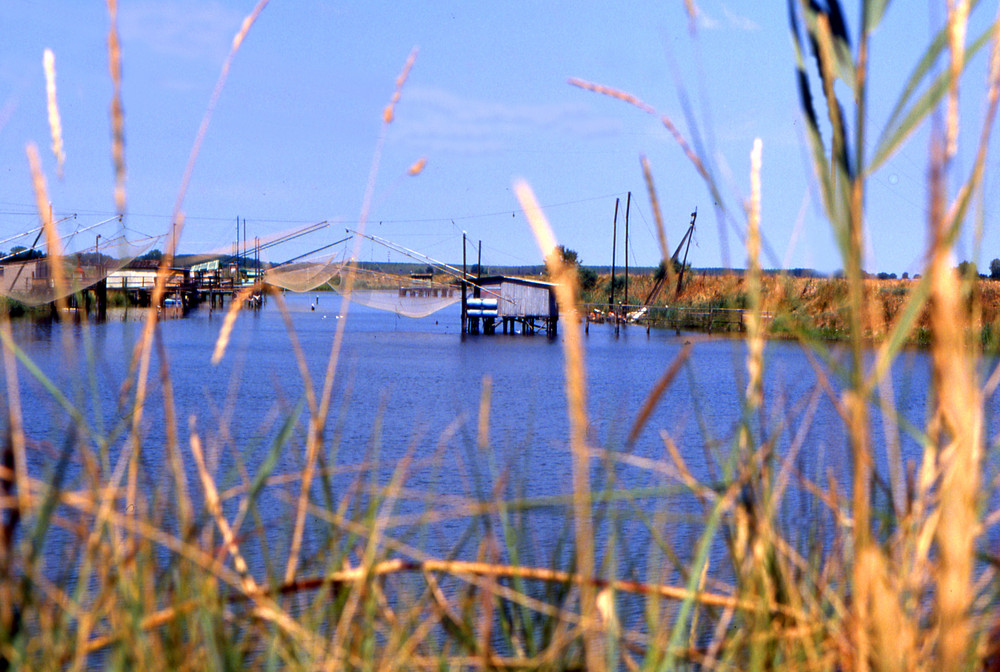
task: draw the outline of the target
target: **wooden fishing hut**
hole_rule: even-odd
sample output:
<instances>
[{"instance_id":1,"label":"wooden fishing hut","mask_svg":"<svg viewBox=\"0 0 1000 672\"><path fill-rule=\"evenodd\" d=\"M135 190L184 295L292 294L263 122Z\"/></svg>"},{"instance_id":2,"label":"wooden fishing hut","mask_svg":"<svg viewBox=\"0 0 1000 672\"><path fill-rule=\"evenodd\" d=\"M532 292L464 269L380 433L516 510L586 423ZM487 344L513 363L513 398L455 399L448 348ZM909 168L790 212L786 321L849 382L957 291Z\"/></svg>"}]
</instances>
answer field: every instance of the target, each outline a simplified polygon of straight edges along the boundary
<instances>
[{"instance_id":1,"label":"wooden fishing hut","mask_svg":"<svg viewBox=\"0 0 1000 672\"><path fill-rule=\"evenodd\" d=\"M40 254L36 257L30 257L25 254L18 254L0 264L0 289L5 295L16 291L26 294L42 294L49 291L54 286L48 258Z\"/></svg>"},{"instance_id":2,"label":"wooden fishing hut","mask_svg":"<svg viewBox=\"0 0 1000 672\"><path fill-rule=\"evenodd\" d=\"M505 276L490 276L465 284L462 303L462 333L494 335L499 325L503 333L530 335L542 330L550 337L556 337L557 331L558 312L554 284L536 280Z\"/></svg>"},{"instance_id":3,"label":"wooden fishing hut","mask_svg":"<svg viewBox=\"0 0 1000 672\"><path fill-rule=\"evenodd\" d=\"M122 268L107 275L106 284L107 289L124 292L132 305L149 306L159 271L160 261L151 259L134 259ZM180 292L189 279L190 273L188 269L182 268L171 268L167 270L166 295L174 294Z\"/></svg>"}]
</instances>

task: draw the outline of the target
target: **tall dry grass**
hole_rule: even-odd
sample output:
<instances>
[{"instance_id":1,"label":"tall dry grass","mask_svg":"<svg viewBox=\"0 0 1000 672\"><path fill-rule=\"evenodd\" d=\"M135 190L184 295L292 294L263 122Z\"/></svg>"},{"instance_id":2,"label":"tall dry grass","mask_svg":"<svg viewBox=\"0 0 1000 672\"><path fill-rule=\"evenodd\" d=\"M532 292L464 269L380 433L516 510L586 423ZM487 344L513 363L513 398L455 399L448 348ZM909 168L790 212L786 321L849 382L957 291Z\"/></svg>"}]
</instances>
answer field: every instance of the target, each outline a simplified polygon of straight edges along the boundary
<instances>
[{"instance_id":1,"label":"tall dry grass","mask_svg":"<svg viewBox=\"0 0 1000 672\"><path fill-rule=\"evenodd\" d=\"M870 156L866 115L868 50L888 3L862 0L856 42L849 42L839 1L791 0L791 27L811 160L827 214L844 260L845 278L819 298L846 323L846 361L806 329L793 330L816 365L816 383L799 426L784 427L764 386L767 352L762 316L776 295L811 291L761 276L760 251L769 226L761 217L768 154L759 141L747 147L751 194L745 213L748 275L734 282L749 311L745 373L738 422L698 476L670 430L658 427L664 455L656 460L630 450L700 343L684 347L649 392L622 447L595 445L588 433L586 364L576 319L576 279L553 252L557 245L527 184L515 187L555 282L564 323L572 494L539 502L501 494L413 493L406 477L418 468L441 468L438 456L411 449L382 484L376 440L363 464L338 464L333 381L338 373L342 326L333 338L322 382L312 380L279 293L274 297L285 319L303 384L303 399L276 418L256 471L242 470L238 484L224 488L216 475L218 455L196 418L178 418L155 312L150 311L133 356L123 420L108 429L96 424L27 357L13 338L7 314L0 315L7 428L0 459L0 669L164 669L670 669L963 670L997 665L994 569L981 535L997 514L984 511L985 398L996 388L1000 368L984 383L977 327L984 318L948 262L970 202L981 188L1000 81L1000 24L991 24L987 113L975 166L952 195L969 3L949 0L946 25L925 56L949 64L939 74L922 61ZM862 276L866 179L942 104L946 112L930 160L927 268L890 313ZM889 372L911 334L924 325L931 335L933 406L920 436L923 459L908 479L900 465ZM28 471L18 375L32 375L73 421L46 477ZM851 458L845 483L832 473L810 477L797 468L816 407L824 397L835 405ZM608 502L631 502L650 535L648 573L639 580L619 573L608 532ZM521 560L522 542L535 533L525 512L556 507L572 520L559 541L572 551L549 565ZM193 147L175 209L173 236L156 291L159 297L183 222L183 194L231 62L266 2L259 2L236 36ZM115 95L111 107L116 204L125 210L121 58L113 0L108 49ZM676 125L635 96L607 86L574 81L577 86L621 100L661 119L714 196L719 194L711 157L699 155ZM668 478L651 513L636 502L645 494L618 482L608 469L603 483L591 476L598 464L637 466ZM697 505L697 529L687 553L659 534L679 491ZM445 520L465 529L450 552L435 556L395 530L406 524L429 530ZM167 426L164 446L145 445L140 427L151 384L159 384ZM292 515L279 549L259 522L265 496L282 501ZM27 151L40 213L50 237L55 236L36 150ZM168 469L147 492L141 451L164 450ZM490 390L485 382L475 450L488 463ZM411 53L383 115L383 139L414 60ZM224 358L240 302L236 300L221 329L214 360ZM72 572L54 574L45 550L56 536ZM829 526L780 515L792 497ZM643 601L642 619L629 622L618 612L624 596ZM886 428L884 446L873 439L871 409L877 405ZM321 553L303 556L306 531L323 540ZM300 469L280 471L281 455L298 450ZM424 502L417 514L398 514L396 504L406 499ZM78 482L64 481L71 458L84 465ZM642 162L650 199L657 203L652 167ZM880 483L875 461L889 462L889 484ZM659 210L655 208L663 257L668 249ZM377 176L381 139L373 159L368 195ZM249 553L262 556L263 569L249 566ZM334 489L333 479L350 480L349 489ZM461 431L458 418L441 442ZM151 371L154 349L162 368ZM824 105L822 122L812 91ZM198 478L188 482L187 460Z\"/></svg>"}]
</instances>

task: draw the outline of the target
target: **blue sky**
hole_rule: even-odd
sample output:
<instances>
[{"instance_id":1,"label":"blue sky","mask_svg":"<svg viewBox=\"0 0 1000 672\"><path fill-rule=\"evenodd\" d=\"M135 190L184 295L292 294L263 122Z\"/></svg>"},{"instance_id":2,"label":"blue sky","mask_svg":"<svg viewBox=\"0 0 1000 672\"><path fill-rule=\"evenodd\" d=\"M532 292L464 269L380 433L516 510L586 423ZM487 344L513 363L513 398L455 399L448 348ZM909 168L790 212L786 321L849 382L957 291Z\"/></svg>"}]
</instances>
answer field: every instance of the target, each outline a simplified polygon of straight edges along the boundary
<instances>
[{"instance_id":1,"label":"blue sky","mask_svg":"<svg viewBox=\"0 0 1000 672\"><path fill-rule=\"evenodd\" d=\"M749 194L749 153L755 137L763 139L763 231L771 251L764 266L834 270L842 266L814 189L799 113L785 3L698 0L693 31L683 2L472 3L460 0L425 3L271 0L239 51L211 122L183 206L187 222L180 250L231 249L237 216L246 218L248 235L262 237L326 219L334 224L320 233L271 250L277 261L339 239L346 228L357 228L382 127L382 113L409 52L419 50L381 148L366 230L449 263L460 259L462 230L482 245L485 265L540 264L540 254L512 193L514 178L530 182L559 239L587 264L610 265L615 198L620 198L618 263L622 263L625 196L631 190L629 263L650 267L660 260L652 209L640 166L642 155L650 161L671 249L681 239L694 208L700 213L691 259L695 266L744 266L742 204ZM77 214L63 229L93 224L114 214L109 111L112 92L106 47L108 19L104 3L7 0L0 9L0 239L37 226L25 145L40 147L55 216ZM119 25L123 45L129 231L157 234L167 231L189 152L233 37L255 3L244 0L120 0ZM866 270L919 273L925 242L927 133L921 132L870 181ZM871 146L944 9L943 3L895 2L872 41ZM573 77L628 91L666 115L711 158L731 219L718 219L709 192L659 120L627 104L569 85ZM975 259L983 268L1000 255L995 178L987 173L981 245L975 242L973 219L958 246L958 259ZM965 81L963 148L956 169L968 171L983 110L985 58L980 54ZM41 55L53 49L66 158L61 180L50 145ZM400 254L366 242L361 259L406 261ZM982 30L992 18L989 7L975 12L970 35ZM406 170L422 157L427 167L414 177ZM849 22L856 25L856 2L846 2Z\"/></svg>"}]
</instances>

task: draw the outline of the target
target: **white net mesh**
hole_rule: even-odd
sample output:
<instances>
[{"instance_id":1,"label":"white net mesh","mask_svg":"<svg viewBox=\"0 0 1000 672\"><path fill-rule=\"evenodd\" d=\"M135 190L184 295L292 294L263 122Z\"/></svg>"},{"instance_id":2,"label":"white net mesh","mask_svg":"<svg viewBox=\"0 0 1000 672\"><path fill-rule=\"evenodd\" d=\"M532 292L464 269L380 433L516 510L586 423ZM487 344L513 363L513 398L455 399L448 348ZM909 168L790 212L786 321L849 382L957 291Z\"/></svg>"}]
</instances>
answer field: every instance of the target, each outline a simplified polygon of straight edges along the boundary
<instances>
[{"instance_id":1,"label":"white net mesh","mask_svg":"<svg viewBox=\"0 0 1000 672\"><path fill-rule=\"evenodd\" d=\"M403 276L383 273L357 268L352 291L345 295L352 301L359 304L409 317L425 317L461 300L461 289L456 285L424 278L416 279ZM343 293L344 277L340 276L332 284L334 290Z\"/></svg>"},{"instance_id":2,"label":"white net mesh","mask_svg":"<svg viewBox=\"0 0 1000 672\"><path fill-rule=\"evenodd\" d=\"M129 242L119 229L102 238L95 234L94 245L80 248L79 243L84 237L77 232L63 238L64 252L58 255L48 254L43 245L29 247L15 246L16 251L0 259L0 294L29 306L37 306L52 302L93 286L124 267L161 241L164 237L147 237L134 242Z\"/></svg>"},{"instance_id":3,"label":"white net mesh","mask_svg":"<svg viewBox=\"0 0 1000 672\"><path fill-rule=\"evenodd\" d=\"M324 285L340 272L345 263L343 250L322 255L317 253L338 246L350 240L349 236L335 242L329 242L329 224L325 221L297 229L281 232L256 240L263 269L263 279L266 284L299 293L311 291ZM308 245L315 248L310 252L288 259L287 244L293 242L298 246ZM288 260L283 263L277 263L275 256Z\"/></svg>"},{"instance_id":4,"label":"white net mesh","mask_svg":"<svg viewBox=\"0 0 1000 672\"><path fill-rule=\"evenodd\" d=\"M299 293L310 291L327 283L342 270L345 262L332 256L321 260L299 261L283 264L265 270L264 277L264 282L271 285Z\"/></svg>"}]
</instances>

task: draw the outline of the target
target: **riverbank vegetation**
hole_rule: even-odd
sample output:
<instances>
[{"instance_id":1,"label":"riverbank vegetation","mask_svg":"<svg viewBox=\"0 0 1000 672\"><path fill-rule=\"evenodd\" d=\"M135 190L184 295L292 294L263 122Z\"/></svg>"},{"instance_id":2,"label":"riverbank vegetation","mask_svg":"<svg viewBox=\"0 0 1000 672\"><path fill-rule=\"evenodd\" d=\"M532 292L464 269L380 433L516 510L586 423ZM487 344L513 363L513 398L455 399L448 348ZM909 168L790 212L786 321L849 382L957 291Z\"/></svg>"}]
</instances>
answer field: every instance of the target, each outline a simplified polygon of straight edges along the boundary
<instances>
[{"instance_id":1,"label":"riverbank vegetation","mask_svg":"<svg viewBox=\"0 0 1000 672\"><path fill-rule=\"evenodd\" d=\"M628 434L599 446L589 432L586 371L579 330L563 329L568 431L562 446L572 457L572 475L563 495L539 501L524 496L491 450L491 383L484 379L478 417L456 420L448 436L414 440L407 457L388 467L392 478L380 481L380 444L402 439L374 433L363 462L343 462L340 432L346 410L332 394L345 320L339 321L324 374L315 380L303 361L290 318L289 345L297 354L304 394L276 411L259 441L232 447L225 424L206 429L206 418L177 418L169 362L162 360L155 310L150 312L113 416L95 422L88 413L86 374L79 390L61 390L24 356L0 312L6 391L0 481L0 669L463 669L946 670L996 669L998 611L994 451L987 412L1000 375L985 364L976 330L991 321L985 289L956 275L950 252L984 180L985 153L962 175L954 174L960 83L978 91L983 83L963 80L967 2L948 1L946 25L923 61L874 152L867 143L866 74L869 43L889 3L864 0L850 40L839 1L789 3L809 157L846 272L836 281L763 277L760 268L763 144L748 138L746 167L753 188L741 221L750 265L744 278L690 276L683 299L704 306L720 301L746 311L740 402L730 424L701 427L702 446L679 445L670 428L646 427L660 403L689 403L697 424L713 389L694 400L671 398L671 384L684 372L696 342L681 348L628 421ZM863 277L866 178L940 107L943 117L929 156L928 260L918 281L873 283ZM817 358L814 391L807 400L786 400L764 388L768 313ZM899 421L889 372L918 329L928 334L931 383L923 427ZM547 259L563 317L573 319L579 302L574 266L565 264L528 184L515 190ZM34 377L62 410L63 444L40 447L21 420L20 376ZM409 482L414 470L455 469L437 459L439 442L464 440L476 485L467 493L439 493ZM113 1L109 45L113 85L112 138L121 208L125 190L118 42ZM988 148L1000 83L1000 41L995 24L983 38L992 52L980 146ZM807 444L815 403L834 405L840 447ZM838 469L815 475L801 468L800 455L837 448L847 456ZM714 193L710 157L696 153L668 118L657 114ZM162 445L143 440L143 414L155 402L166 417ZM225 358L240 301L233 301L219 332L214 362ZM645 429L657 431L662 447L653 458L633 453L635 437ZM652 484L641 489L617 478L624 465L647 473ZM899 451L901 433L921 446L919 461L904 464ZM578 81L577 86L639 106L635 95ZM557 537L556 552L544 557L530 552L540 534ZM48 203L36 156L31 162L37 203ZM173 249L166 250L153 303L159 303ZM836 329L843 342L833 349L819 339L819 329ZM262 2L243 24L230 61L263 6ZM145 455L163 454L164 470L152 472ZM670 533L680 523L695 531L683 539ZM222 452L235 463L228 473L218 469ZM647 166L645 176L655 205L655 182ZM394 102L405 83L412 56L398 82ZM53 223L42 207L39 214L51 236Z\"/></svg>"},{"instance_id":2,"label":"riverbank vegetation","mask_svg":"<svg viewBox=\"0 0 1000 672\"><path fill-rule=\"evenodd\" d=\"M850 334L847 279L839 277L807 276L803 277L774 273L760 277L762 309L768 316L767 336L779 338L805 337L832 340L845 339ZM638 319L643 326L648 321L655 327L671 327L666 308L673 308L698 314L713 310L737 310L745 312L748 308L748 278L745 274L701 273L694 268L686 273L681 293L665 286L648 305L644 303L657 282L652 274L630 276L628 298L624 292L624 275L617 276L615 303L621 302L627 304L616 311L626 315L646 307L651 308ZM862 319L863 337L872 344L878 344L892 333L892 328L901 318L912 297L924 291L920 277L911 279L866 277L861 280L864 309ZM975 330L986 347L995 349L1000 328L1000 283L973 275L961 275L960 292L967 322ZM611 292L610 273L599 276L589 291L580 288L581 310L590 312L593 319L606 319L607 313L617 308L610 303ZM930 313L926 304L915 318L906 342L926 345L930 334ZM731 321L715 323L714 330L742 332L745 328L743 320L735 318ZM698 330L699 323L693 319L684 327Z\"/></svg>"}]
</instances>

